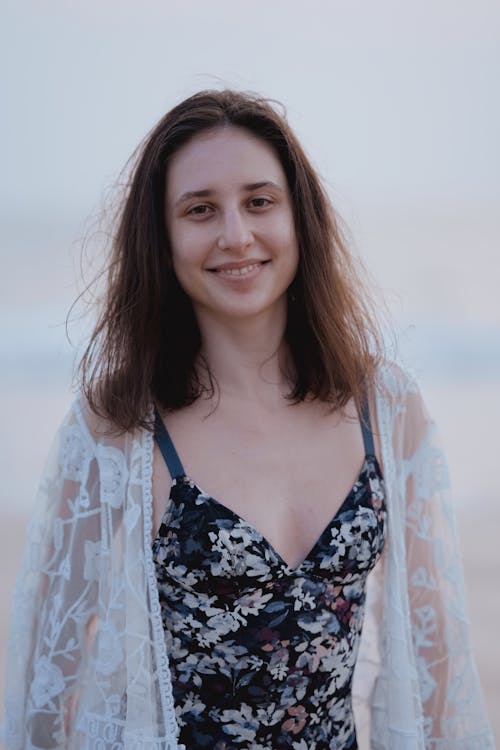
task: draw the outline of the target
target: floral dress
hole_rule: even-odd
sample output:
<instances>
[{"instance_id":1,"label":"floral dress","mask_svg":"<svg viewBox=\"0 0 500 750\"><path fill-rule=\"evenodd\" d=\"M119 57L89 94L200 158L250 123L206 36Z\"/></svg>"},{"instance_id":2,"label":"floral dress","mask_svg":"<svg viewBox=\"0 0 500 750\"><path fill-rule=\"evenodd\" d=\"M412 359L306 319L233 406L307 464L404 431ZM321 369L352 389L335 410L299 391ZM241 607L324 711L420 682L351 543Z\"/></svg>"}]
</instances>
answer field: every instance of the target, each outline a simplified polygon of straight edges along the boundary
<instances>
[{"instance_id":1,"label":"floral dress","mask_svg":"<svg viewBox=\"0 0 500 750\"><path fill-rule=\"evenodd\" d=\"M351 683L362 629L366 578L382 553L386 524L384 486L367 415L362 426L366 455L357 481L303 562L294 568L289 567L265 538L248 522L207 494L187 477L164 425L157 414L156 438L173 478L168 505L152 547L180 736L187 750L328 750L354 750L357 746L351 701Z\"/></svg>"}]
</instances>

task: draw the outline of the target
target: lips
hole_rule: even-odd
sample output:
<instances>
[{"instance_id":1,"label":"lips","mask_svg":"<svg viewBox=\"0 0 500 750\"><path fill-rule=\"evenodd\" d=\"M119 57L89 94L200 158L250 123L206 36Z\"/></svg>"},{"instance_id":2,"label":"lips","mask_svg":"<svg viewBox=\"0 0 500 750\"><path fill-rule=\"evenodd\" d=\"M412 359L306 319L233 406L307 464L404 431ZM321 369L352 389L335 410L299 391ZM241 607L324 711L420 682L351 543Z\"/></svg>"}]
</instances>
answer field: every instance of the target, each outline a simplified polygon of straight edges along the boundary
<instances>
[{"instance_id":1,"label":"lips","mask_svg":"<svg viewBox=\"0 0 500 750\"><path fill-rule=\"evenodd\" d=\"M257 260L249 259L251 260L223 264L214 268L208 269L210 271L214 273L218 273L222 275L238 277L239 276L244 276L251 273L260 266L270 262L267 260Z\"/></svg>"}]
</instances>

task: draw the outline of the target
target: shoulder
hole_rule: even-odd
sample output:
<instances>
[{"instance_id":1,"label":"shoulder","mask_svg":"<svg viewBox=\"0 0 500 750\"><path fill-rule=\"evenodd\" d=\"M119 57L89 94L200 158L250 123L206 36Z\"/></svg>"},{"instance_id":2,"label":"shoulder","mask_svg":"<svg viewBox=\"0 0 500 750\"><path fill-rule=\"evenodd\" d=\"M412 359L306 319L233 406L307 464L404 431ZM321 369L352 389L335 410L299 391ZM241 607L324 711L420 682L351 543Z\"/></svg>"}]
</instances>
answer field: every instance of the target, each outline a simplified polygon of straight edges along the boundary
<instances>
[{"instance_id":1,"label":"shoulder","mask_svg":"<svg viewBox=\"0 0 500 750\"><path fill-rule=\"evenodd\" d=\"M64 478L76 480L96 492L95 505L105 504L115 509L121 508L129 481L137 481L149 473L152 460L152 433L143 429L139 429L126 432L118 430L109 420L95 412L83 395L79 394L74 400L60 429L58 458L59 470Z\"/></svg>"},{"instance_id":2,"label":"shoulder","mask_svg":"<svg viewBox=\"0 0 500 750\"><path fill-rule=\"evenodd\" d=\"M63 424L72 424L76 425L81 435L87 442L95 447L102 445L113 445L117 447L124 447L132 441L142 438L147 431L141 428L127 431L122 430L108 418L98 413L89 403L85 395L80 392L76 396Z\"/></svg>"},{"instance_id":3,"label":"shoulder","mask_svg":"<svg viewBox=\"0 0 500 750\"><path fill-rule=\"evenodd\" d=\"M111 472L122 474L127 471L127 467L139 456L150 452L147 448L152 439L151 433L141 429L127 432L120 431L109 420L98 414L93 410L84 395L80 393L74 399L57 432L50 456L55 463L53 467L65 476L74 479L85 476L98 467L99 475Z\"/></svg>"},{"instance_id":4,"label":"shoulder","mask_svg":"<svg viewBox=\"0 0 500 750\"><path fill-rule=\"evenodd\" d=\"M395 403L403 401L411 395L419 393L419 387L413 373L399 362L385 359L381 362L376 371L375 380L375 394L377 398L391 403Z\"/></svg>"},{"instance_id":5,"label":"shoulder","mask_svg":"<svg viewBox=\"0 0 500 750\"><path fill-rule=\"evenodd\" d=\"M416 418L420 421L429 421L429 417L419 384L413 372L397 362L384 360L377 370L374 385L374 397L379 415L392 419L396 418L401 419L406 416Z\"/></svg>"},{"instance_id":6,"label":"shoulder","mask_svg":"<svg viewBox=\"0 0 500 750\"><path fill-rule=\"evenodd\" d=\"M419 385L413 373L398 363L386 361L380 367L377 373L375 393L376 409L379 424L382 432L391 437L391 446L405 456L414 455L422 446L427 445L436 431L436 426L428 410Z\"/></svg>"}]
</instances>

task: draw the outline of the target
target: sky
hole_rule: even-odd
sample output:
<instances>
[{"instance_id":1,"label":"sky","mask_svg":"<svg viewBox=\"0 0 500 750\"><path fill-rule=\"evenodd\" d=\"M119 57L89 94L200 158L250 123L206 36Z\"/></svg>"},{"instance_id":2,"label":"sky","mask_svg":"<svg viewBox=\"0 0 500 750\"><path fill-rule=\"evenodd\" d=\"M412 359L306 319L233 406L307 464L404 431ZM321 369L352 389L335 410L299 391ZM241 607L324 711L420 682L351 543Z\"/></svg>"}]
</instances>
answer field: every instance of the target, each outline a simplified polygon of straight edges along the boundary
<instances>
[{"instance_id":1,"label":"sky","mask_svg":"<svg viewBox=\"0 0 500 750\"><path fill-rule=\"evenodd\" d=\"M291 120L320 169L339 191L367 200L486 200L499 197L498 152L492 152L500 126L500 107L497 89L500 55L500 4L489 0L426 0L420 3L323 0L256 0L250 4L224 0L204 2L102 0L84 2L7 0L3 24L4 96L7 106L1 129L9 180L3 180L2 203L22 211L26 201L44 211L56 204L68 211L86 209L119 170L141 138L168 107L196 89L224 85L260 91L285 103Z\"/></svg>"},{"instance_id":2,"label":"sky","mask_svg":"<svg viewBox=\"0 0 500 750\"><path fill-rule=\"evenodd\" d=\"M0 383L5 404L15 411L29 389L31 409L45 408L44 430L51 433L60 418L61 399L49 409L48 394L64 394L64 405L70 398L70 374L76 351L67 343L64 321L70 305L82 287L80 256L85 237L92 237L88 251L98 265L103 259L105 236L97 231L103 203L112 201L121 172L137 145L168 108L198 89L228 86L262 93L284 103L290 121L327 186L334 203L347 224L352 250L361 255L389 308L403 358L428 384L484 384L500 403L500 138L500 3L496 0L422 0L418 3L395 0L255 0L251 3L222 0L98 0L4 0L0 33L0 80L3 115L0 119L1 174L0 187ZM75 344L88 324L75 319L69 329Z\"/></svg>"}]
</instances>

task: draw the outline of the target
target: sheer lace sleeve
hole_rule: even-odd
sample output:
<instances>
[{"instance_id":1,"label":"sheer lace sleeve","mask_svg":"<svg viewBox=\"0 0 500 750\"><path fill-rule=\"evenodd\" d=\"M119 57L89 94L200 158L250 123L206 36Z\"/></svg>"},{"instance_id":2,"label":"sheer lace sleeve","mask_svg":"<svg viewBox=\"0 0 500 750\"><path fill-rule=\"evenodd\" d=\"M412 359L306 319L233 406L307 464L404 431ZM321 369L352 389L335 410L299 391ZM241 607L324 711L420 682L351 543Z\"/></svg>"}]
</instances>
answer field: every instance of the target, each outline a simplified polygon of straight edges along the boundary
<instances>
[{"instance_id":1,"label":"sheer lace sleeve","mask_svg":"<svg viewBox=\"0 0 500 750\"><path fill-rule=\"evenodd\" d=\"M472 654L469 636L462 566L455 515L451 500L448 470L436 427L428 413L417 388L413 383L407 394L405 405L399 416L401 427L395 430L396 448L402 455L401 466L406 498L406 522L405 526L408 586L412 633L422 706L426 748L483 749L494 747L484 716L481 692Z\"/></svg>"},{"instance_id":2,"label":"sheer lace sleeve","mask_svg":"<svg viewBox=\"0 0 500 750\"><path fill-rule=\"evenodd\" d=\"M378 619L380 666L371 699L371 750L493 750L494 742L484 712L482 696L471 650L461 561L454 510L451 499L448 470L435 425L428 413L416 384L394 365L385 369L377 397L377 417L388 503L388 543L386 552L382 600L382 613Z\"/></svg>"},{"instance_id":3,"label":"sheer lace sleeve","mask_svg":"<svg viewBox=\"0 0 500 750\"><path fill-rule=\"evenodd\" d=\"M96 552L99 548L101 531L96 462L92 442L81 428L72 411L61 426L49 457L28 528L26 547L12 602L7 660L5 738L7 748L64 748L77 697L86 647L91 637L91 624L97 605L96 572Z\"/></svg>"},{"instance_id":4,"label":"sheer lace sleeve","mask_svg":"<svg viewBox=\"0 0 500 750\"><path fill-rule=\"evenodd\" d=\"M153 438L146 430L117 435L90 413L84 402L76 402L60 429L43 477L29 529L25 555L13 598L8 651L5 714L5 745L10 750L179 750L171 683L151 551L152 531L152 502L151 489Z\"/></svg>"}]
</instances>

